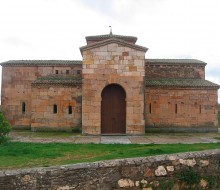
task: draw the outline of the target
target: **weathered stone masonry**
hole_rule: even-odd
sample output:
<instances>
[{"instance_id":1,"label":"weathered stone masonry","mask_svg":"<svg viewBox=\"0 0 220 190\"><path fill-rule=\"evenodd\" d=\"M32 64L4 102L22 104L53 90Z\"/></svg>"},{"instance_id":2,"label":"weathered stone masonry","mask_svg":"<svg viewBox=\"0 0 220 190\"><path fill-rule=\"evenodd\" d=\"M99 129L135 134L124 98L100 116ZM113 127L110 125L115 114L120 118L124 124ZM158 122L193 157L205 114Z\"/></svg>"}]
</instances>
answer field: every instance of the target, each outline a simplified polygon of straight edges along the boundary
<instances>
[{"instance_id":1,"label":"weathered stone masonry","mask_svg":"<svg viewBox=\"0 0 220 190\"><path fill-rule=\"evenodd\" d=\"M83 95L82 108L83 116L82 114L83 133L87 133L100 134L101 112L101 98L100 94L105 87L110 84L118 84L122 86L126 93L126 133L131 134L143 134L145 122L144 121L144 79L145 71L144 67L145 65L144 60L146 48L136 46L120 40L112 38L104 42L95 43L95 48L92 44L81 48L83 56Z\"/></svg>"},{"instance_id":2,"label":"weathered stone masonry","mask_svg":"<svg viewBox=\"0 0 220 190\"><path fill-rule=\"evenodd\" d=\"M205 69L206 63L193 59L145 59L145 54L148 48L136 45L137 38L132 36L125 36L109 34L109 35L90 36L86 37L87 45L80 48L83 59L82 61L60 60L14 60L1 63L2 67L2 110L13 126L15 128L28 128L34 131L41 130L61 130L70 131L77 127L82 127L82 134L102 134L103 125L107 123L109 128L119 127L124 130L107 130L107 133L142 134L149 130L213 131L217 131L218 124L217 115L217 91L220 86L209 81L205 80ZM114 105L114 109L106 108L101 105L108 105L102 102L102 93L104 89L109 89L110 85L113 90L111 96L107 97L110 105ZM116 94L119 87L125 94L124 103L120 104L122 107L117 106L121 100L117 99ZM101 113L109 114L109 118L105 121ZM124 113L125 117L121 119L117 109L123 110L119 113ZM105 112L100 111L104 109Z\"/></svg>"},{"instance_id":3,"label":"weathered stone masonry","mask_svg":"<svg viewBox=\"0 0 220 190\"><path fill-rule=\"evenodd\" d=\"M188 185L178 177L182 173L187 170L192 171L201 177L197 183L199 189L218 189L220 186L220 150L210 150L208 151L183 153L168 155L146 157L115 160L91 163L87 163L44 168L23 169L13 170L0 170L0 184L1 190L21 189L20 190L26 189L39 190L43 189L60 190L67 190L71 189L82 190L99 190L122 189L130 189L137 190L146 188L148 190L155 189L159 189L165 185L163 184L169 184L166 189L173 189L178 190L187 189ZM192 181L195 180L192 175Z\"/></svg>"}]
</instances>

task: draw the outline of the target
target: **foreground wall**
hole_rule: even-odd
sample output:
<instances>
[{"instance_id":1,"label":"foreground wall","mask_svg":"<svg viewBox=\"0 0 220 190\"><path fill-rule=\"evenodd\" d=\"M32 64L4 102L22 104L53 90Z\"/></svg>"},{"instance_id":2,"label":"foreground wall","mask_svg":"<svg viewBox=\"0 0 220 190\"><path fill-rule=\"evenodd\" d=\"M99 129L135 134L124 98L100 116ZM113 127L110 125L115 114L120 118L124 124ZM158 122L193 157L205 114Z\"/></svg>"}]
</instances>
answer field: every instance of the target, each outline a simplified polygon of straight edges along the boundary
<instances>
[{"instance_id":1,"label":"foreground wall","mask_svg":"<svg viewBox=\"0 0 220 190\"><path fill-rule=\"evenodd\" d=\"M1 190L12 189L27 189L38 190L46 189L67 190L71 189L84 190L97 190L120 189L143 189L144 187L148 190L155 189L173 189L178 190L191 188L187 184L189 181L194 187L197 186L197 189L217 189L220 185L220 150L210 150L201 152L173 154L174 155L155 156L143 158L126 159L92 163L79 164L53 167L15 170L0 171L0 184ZM187 171L190 178L188 178L185 174Z\"/></svg>"},{"instance_id":2,"label":"foreground wall","mask_svg":"<svg viewBox=\"0 0 220 190\"><path fill-rule=\"evenodd\" d=\"M182 130L186 130L188 129L191 131L198 129L209 131L217 131L218 122L217 117L217 91L214 89L198 89L158 88L146 88L145 92L146 94L146 109L145 113L146 123L146 130L152 128L169 129L176 127L175 131L182 127Z\"/></svg>"}]
</instances>

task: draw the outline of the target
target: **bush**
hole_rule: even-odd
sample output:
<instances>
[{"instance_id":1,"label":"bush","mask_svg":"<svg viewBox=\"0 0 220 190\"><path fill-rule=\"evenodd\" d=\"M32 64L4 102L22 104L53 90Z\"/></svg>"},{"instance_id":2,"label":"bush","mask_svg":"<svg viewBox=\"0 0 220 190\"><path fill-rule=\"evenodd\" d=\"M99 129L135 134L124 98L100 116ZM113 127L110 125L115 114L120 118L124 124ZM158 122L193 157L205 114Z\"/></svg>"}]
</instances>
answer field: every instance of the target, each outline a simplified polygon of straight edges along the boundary
<instances>
[{"instance_id":1,"label":"bush","mask_svg":"<svg viewBox=\"0 0 220 190\"><path fill-rule=\"evenodd\" d=\"M11 126L10 124L1 112L0 113L0 144L1 144L7 141L8 140L7 135L10 131L11 130Z\"/></svg>"}]
</instances>

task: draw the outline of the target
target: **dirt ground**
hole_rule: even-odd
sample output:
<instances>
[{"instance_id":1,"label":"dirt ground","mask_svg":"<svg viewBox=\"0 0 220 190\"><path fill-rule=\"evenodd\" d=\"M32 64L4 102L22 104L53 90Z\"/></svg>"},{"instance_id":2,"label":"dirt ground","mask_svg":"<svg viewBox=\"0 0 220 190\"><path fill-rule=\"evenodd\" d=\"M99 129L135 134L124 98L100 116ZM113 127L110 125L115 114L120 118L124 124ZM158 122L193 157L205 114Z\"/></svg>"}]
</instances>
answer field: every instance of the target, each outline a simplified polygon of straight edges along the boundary
<instances>
[{"instance_id":1,"label":"dirt ground","mask_svg":"<svg viewBox=\"0 0 220 190\"><path fill-rule=\"evenodd\" d=\"M220 142L220 133L150 133L143 136L84 136L80 134L69 133L51 132L41 132L21 131L17 131L13 130L9 135L12 141L24 142L47 143L75 143L79 144L90 143L100 144L98 143L107 144L117 144L115 143L124 144L153 144L151 143L158 144L173 144L180 143L184 144L199 143L215 143Z\"/></svg>"}]
</instances>

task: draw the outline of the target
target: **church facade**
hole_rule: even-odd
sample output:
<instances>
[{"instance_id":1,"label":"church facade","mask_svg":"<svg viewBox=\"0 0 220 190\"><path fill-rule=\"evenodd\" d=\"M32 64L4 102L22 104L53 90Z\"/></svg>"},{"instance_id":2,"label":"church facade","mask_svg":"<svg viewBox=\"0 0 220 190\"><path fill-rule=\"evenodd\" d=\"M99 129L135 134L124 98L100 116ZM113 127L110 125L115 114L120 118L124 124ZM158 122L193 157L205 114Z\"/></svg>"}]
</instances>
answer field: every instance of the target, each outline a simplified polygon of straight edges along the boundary
<instances>
[{"instance_id":1,"label":"church facade","mask_svg":"<svg viewBox=\"0 0 220 190\"><path fill-rule=\"evenodd\" d=\"M92 36L86 37L87 45L80 48L82 56L82 61L75 60L14 60L1 63L2 69L2 111L15 129L26 128L35 131L45 131L49 130L60 131L73 131L82 128L82 133L95 135L104 134L116 134L139 135L151 130L164 131L218 131L218 125L217 113L218 113L217 93L219 86L209 81L205 80L205 62L193 59L145 59L145 54L149 48L140 46L136 44L137 38L132 36L114 35L111 33L106 35Z\"/></svg>"}]
</instances>

